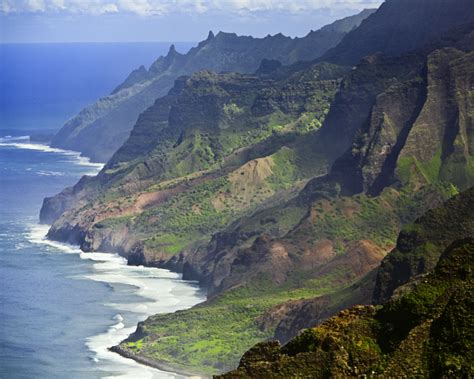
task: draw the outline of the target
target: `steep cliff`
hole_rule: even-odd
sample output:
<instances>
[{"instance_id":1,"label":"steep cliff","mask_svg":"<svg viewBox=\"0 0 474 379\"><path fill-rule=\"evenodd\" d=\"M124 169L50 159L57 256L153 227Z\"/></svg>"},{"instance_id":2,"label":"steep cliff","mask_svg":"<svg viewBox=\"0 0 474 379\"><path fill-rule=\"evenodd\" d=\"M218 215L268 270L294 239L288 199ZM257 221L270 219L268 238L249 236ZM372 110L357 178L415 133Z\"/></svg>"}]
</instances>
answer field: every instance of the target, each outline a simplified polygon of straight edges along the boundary
<instances>
[{"instance_id":1,"label":"steep cliff","mask_svg":"<svg viewBox=\"0 0 474 379\"><path fill-rule=\"evenodd\" d=\"M318 135L320 150L337 149L335 141L339 135L340 145L344 145L344 137L349 134L348 128L354 128L352 144L341 157L337 159L328 174L310 180L297 198L284 204L259 211L229 228L223 238L216 236L206 250L200 249L185 268L185 275L198 278L209 287L211 293L225 290L270 270L276 276L276 271L267 264L272 258L273 244L283 244L289 251L302 249L307 240L311 247L329 241L330 251L350 251L354 243L367 239L383 250L392 246L403 223L409 222L450 195L473 185L471 140L472 136L472 95L474 72L472 53L444 47L431 53L424 60L420 54L391 59L376 58L360 65L343 84ZM355 103L340 100L358 88L363 93L368 83L373 83L370 90L378 89L364 105L367 118L361 117L351 124L354 108L359 115L362 111ZM294 264L285 264L279 270L281 275L296 269ZM354 84L352 78L363 77L368 71L370 80ZM339 124L330 118L335 108L339 110ZM348 111L341 112L341 103L352 104ZM388 69L403 66L403 73L397 81L397 69ZM302 261L293 263L302 267L308 262ZM334 143L321 145L321 140L326 142L333 139ZM374 84L375 71L380 84ZM243 259L249 254L254 259ZM288 218L289 214L292 218L288 226ZM318 249L311 254L316 257ZM259 260L254 258L259 251ZM222 240L229 240L227 246Z\"/></svg>"},{"instance_id":2,"label":"steep cliff","mask_svg":"<svg viewBox=\"0 0 474 379\"><path fill-rule=\"evenodd\" d=\"M301 187L307 179L320 172L324 172L327 162L310 148L339 84L339 79L348 71L338 66L322 63L278 72L273 76L257 76L237 74L216 74L205 70L188 78L182 77L166 97L158 99L155 104L141 115L129 139L116 153L97 177L82 180L75 186L52 198L46 199L40 216L43 222L55 221L48 235L53 238L81 244L84 250L108 250L119 251L126 256L134 252L134 263L140 259L158 264L170 259L174 253L186 250L210 238L211 234L227 225L239 216L250 213L263 203L274 201L292 191L295 181ZM127 242L127 248L123 249L125 234Z\"/></svg>"},{"instance_id":3,"label":"steep cliff","mask_svg":"<svg viewBox=\"0 0 474 379\"><path fill-rule=\"evenodd\" d=\"M433 270L444 251L457 239L474 235L474 222L473 218L474 202L473 190L472 188L450 200L442 207L431 210L411 224L403 229L398 238L396 247L383 261L378 271L373 299L376 304L384 303L390 299L398 288L403 286L407 283L415 281L427 273Z\"/></svg>"},{"instance_id":4,"label":"steep cliff","mask_svg":"<svg viewBox=\"0 0 474 379\"><path fill-rule=\"evenodd\" d=\"M255 212L232 223L223 231L214 235L210 243L183 257L181 262L185 278L197 279L209 289L210 300L200 307L180 313L179 322L168 316L154 316L140 326L140 332L120 346L132 354L159 359L174 360L172 352L175 344L188 346L179 354L181 365L185 367L213 365L215 371L221 371L235 362L235 354L249 342L274 337L286 341L297 333L298 329L311 326L347 306L370 302L375 283L373 270L381 263L385 252L394 248L401 228L456 193L473 185L471 161L473 65L471 45L462 43L466 50L455 48L428 49L396 58L368 57L345 79L313 144L313 149L329 159L325 152L338 148L335 141L346 143L346 152L337 159L328 174L310 180L297 196L258 208ZM207 340L211 330L213 346L217 344L221 350L191 348L199 341ZM180 326L191 322L196 332L192 337L179 332ZM345 110L336 124L329 116L335 107ZM239 315L238 320L216 317L221 311L224 316L233 312ZM176 341L171 346L160 343L161 336L165 336ZM413 268L407 268L408 276L419 272L417 262L413 262ZM349 101L359 93L365 99L359 103ZM350 131L354 137L348 145L344 138ZM188 362L181 360L188 355L195 357L196 361ZM453 45L465 40L464 35L459 35ZM352 114L358 114L357 122L351 123ZM387 289L394 285L385 279ZM138 340L141 349L133 348ZM350 371L334 371L341 375Z\"/></svg>"},{"instance_id":5,"label":"steep cliff","mask_svg":"<svg viewBox=\"0 0 474 379\"><path fill-rule=\"evenodd\" d=\"M337 21L316 31L312 31L302 38L290 38L279 34L262 38L256 38L220 32L216 35L210 32L208 38L185 54L178 53L172 45L167 55L156 60L148 70L143 66L134 71L109 95L88 106L67 122L52 140L52 146L79 151L95 161L106 162L112 155L127 139L139 115L154 103L156 99L165 95L172 87L175 80L182 75L190 75L198 71L205 70L247 73L255 72L264 58L277 60L287 65L299 61L311 61L339 43L343 36L358 26L362 20L371 14L375 10L365 10L359 14Z\"/></svg>"},{"instance_id":6,"label":"steep cliff","mask_svg":"<svg viewBox=\"0 0 474 379\"><path fill-rule=\"evenodd\" d=\"M474 218L473 214L474 189L472 188L449 200L441 207L429 212L401 233L397 249L391 252L384 261L379 273L398 288L387 304L378 308L371 306L357 306L342 312L318 326L304 331L282 347L278 342L265 342L257 345L244 354L237 369L218 378L261 378L310 377L314 378L375 376L398 377L402 374L411 377L469 377L473 375L473 339L474 335L472 310L473 303L471 295L474 288L473 266L474 262ZM418 274L401 282L398 277L402 275L407 262L413 259L431 261ZM424 238L410 239L411 243L403 243L408 235L419 229L425 230ZM449 232L446 228L445 218L449 218ZM393 270L387 271L388 265L395 265ZM382 285L379 278L378 288Z\"/></svg>"}]
</instances>

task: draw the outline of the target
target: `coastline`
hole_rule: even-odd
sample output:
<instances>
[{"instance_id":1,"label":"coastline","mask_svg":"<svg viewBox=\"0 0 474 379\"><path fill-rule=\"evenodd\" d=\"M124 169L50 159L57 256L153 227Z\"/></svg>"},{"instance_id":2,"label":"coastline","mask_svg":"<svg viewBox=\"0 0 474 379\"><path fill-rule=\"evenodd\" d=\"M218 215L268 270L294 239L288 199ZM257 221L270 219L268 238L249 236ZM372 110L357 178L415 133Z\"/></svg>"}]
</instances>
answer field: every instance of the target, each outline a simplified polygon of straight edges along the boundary
<instances>
[{"instance_id":1,"label":"coastline","mask_svg":"<svg viewBox=\"0 0 474 379\"><path fill-rule=\"evenodd\" d=\"M134 325L133 330L128 326L129 332L121 337L117 344L106 347L107 350L119 356L133 361L139 364L172 374L177 374L196 379L205 379L213 377L203 372L189 371L178 366L175 366L169 363L148 358L135 354L131 351L121 347L120 344L125 341L134 334L140 321ZM109 255L114 257L118 260L127 261L121 255L113 251L101 252L85 252L80 250L79 246L75 245L70 245L62 241L58 241L45 237L46 243L56 246L71 246L71 250L79 250L81 258L94 260L94 255ZM163 270L178 275L182 275L182 273L172 268L164 268L145 264L137 266L126 265L130 268L136 268L140 267L152 270ZM188 309L205 301L206 296L194 304L184 308L162 312L154 312L148 315L143 321L156 314L165 313L173 313L179 310L183 310ZM143 294L141 294L143 304L149 297ZM199 292L203 291L202 286L197 286ZM187 282L181 278L177 280L181 282ZM113 330L114 325L110 326ZM93 280L97 279L89 278Z\"/></svg>"},{"instance_id":2,"label":"coastline","mask_svg":"<svg viewBox=\"0 0 474 379\"><path fill-rule=\"evenodd\" d=\"M87 172L88 175L95 175L103 168L104 164L99 162L93 162L90 158L82 156L79 152L50 147L48 144L32 141L28 136L23 136L13 141L2 141L4 145L8 145L16 148L37 150L48 153L55 153L69 156L77 160L77 164L91 167L92 171ZM124 358L130 359L139 364L172 374L176 373L182 375L192 378L211 378L208 374L192 372L169 364L164 362L154 360L134 354L127 350L120 347L121 343L134 333L132 330L127 336L119 341L117 345L107 347L107 351L115 353ZM76 252L76 249L80 251L81 258L92 258L92 254L109 254L115 256L119 259L124 259L116 252L110 251L103 253L93 251L89 252L82 251L79 246L71 245L62 241L44 237L35 239L37 243L45 243L60 249L65 249L68 253L72 252ZM160 269L167 270L173 273L181 275L182 273L172 268L161 268L151 265L146 265L144 262L143 266L152 269ZM206 297L197 303L188 307L179 309L187 309L206 300ZM44 225L44 228L49 230L51 225ZM116 325L112 325L108 330L116 328ZM163 313L172 313L176 311L171 310ZM120 330L124 326L119 321L121 325ZM134 328L136 331L137 323ZM199 287L200 292L203 289ZM151 317L149 314L146 318ZM148 298L142 295L146 299ZM94 337L90 337L89 340Z\"/></svg>"},{"instance_id":3,"label":"coastline","mask_svg":"<svg viewBox=\"0 0 474 379\"><path fill-rule=\"evenodd\" d=\"M110 347L109 350L125 358L134 360L134 361L144 365L164 371L169 372L174 372L178 374L186 376L190 378L197 379L204 379L211 378L211 376L207 374L188 371L182 368L176 367L168 363L161 361L153 360L133 353L129 350L123 348L118 345L112 347Z\"/></svg>"},{"instance_id":4,"label":"coastline","mask_svg":"<svg viewBox=\"0 0 474 379\"><path fill-rule=\"evenodd\" d=\"M105 329L98 334L85 336L85 344L92 355L88 358L96 363L96 371L110 377L120 376L151 378L155 376L177 378L182 375L196 377L195 373L186 372L165 364L149 362L145 359L138 359L115 352L112 348L133 333L139 322L155 314L162 313L172 313L178 310L187 309L205 300L202 289L192 282L183 280L180 274L169 270L152 267L128 266L126 260L115 252L84 252L77 246L47 238L46 233L50 225L27 222L26 227L25 240L32 245L42 246L41 251L56 254L74 255L87 262L90 273L76 277L76 279L102 282L112 289L110 302L102 304L114 315L110 320L102 318ZM46 144L31 141L28 136L13 137L7 136L0 139L0 146L2 147L61 156L73 165L85 167L81 175L95 175L104 166L100 163L94 163L74 151L52 148ZM62 177L65 173L57 171L38 171L38 175ZM128 288L122 296L120 287ZM27 167L25 171L29 172L31 168ZM132 300L124 300L133 296ZM161 373L151 369L159 369Z\"/></svg>"},{"instance_id":5,"label":"coastline","mask_svg":"<svg viewBox=\"0 0 474 379\"><path fill-rule=\"evenodd\" d=\"M129 351L120 347L120 344L131 336L135 331L139 322L143 321L153 315L161 313L173 313L179 310L188 309L206 300L197 297L197 293L201 293L202 289L199 285L196 294L192 294L198 301L193 304L186 304L186 301L182 299L176 301L169 310L163 311L154 311L146 314L146 316L143 320L139 320L132 326L125 327L122 316L118 313L114 320L115 324L111 325L105 332L94 336L88 337L86 346L98 356L97 361L102 360L108 360L105 356L109 351L118 357L130 360L137 364L168 373L171 375L176 374L197 379L211 378L206 374L193 372L159 361L157 361L136 355ZM130 266L125 264L125 259L116 253L110 252L103 253L99 252L84 252L80 250L78 246L69 245L63 242L52 240L43 236L43 239L37 239L36 243L43 243L64 251L66 254L71 253L80 255L81 259L99 262L94 265L101 264L108 264L114 261L122 261L126 268L132 269L145 269L150 270L168 272L173 276L181 274L171 270L159 268L152 266ZM140 287L139 283L128 282L123 280L118 279L110 281L105 279L97 278L92 275L86 279L103 282L110 285L115 283L131 285L136 288L136 295L141 298L138 307L158 301L151 297L152 288ZM106 346L100 345L95 347L91 341L95 339L101 340L102 337L111 338L110 333L116 333L113 343ZM102 261L99 256L110 256L111 261ZM187 282L180 278L173 279L184 284ZM183 302L185 307L179 307ZM44 229L49 226L43 225ZM118 271L120 268L114 268Z\"/></svg>"}]
</instances>

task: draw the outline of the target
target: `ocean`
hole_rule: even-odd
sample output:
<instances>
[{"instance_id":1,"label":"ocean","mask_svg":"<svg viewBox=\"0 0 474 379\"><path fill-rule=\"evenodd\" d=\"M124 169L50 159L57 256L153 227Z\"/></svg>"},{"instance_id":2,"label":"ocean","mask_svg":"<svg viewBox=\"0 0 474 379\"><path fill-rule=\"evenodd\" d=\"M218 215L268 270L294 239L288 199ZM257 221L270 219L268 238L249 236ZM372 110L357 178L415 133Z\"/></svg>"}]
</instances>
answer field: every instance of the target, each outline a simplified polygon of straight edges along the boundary
<instances>
[{"instance_id":1,"label":"ocean","mask_svg":"<svg viewBox=\"0 0 474 379\"><path fill-rule=\"evenodd\" d=\"M126 260L115 254L99 253L83 253L77 247L50 241L45 238L48 226L38 224L38 214L44 197L52 195L75 182L81 175L96 173L99 167L74 153L30 143L27 137L3 136L0 140L0 321L0 378L89 378L112 377L147 378L177 378L181 376L152 369L108 351L107 348L116 344L133 332L138 322L153 314L184 309L204 300L204 295L195 282L182 281L180 275L163 269L126 266Z\"/></svg>"},{"instance_id":2,"label":"ocean","mask_svg":"<svg viewBox=\"0 0 474 379\"><path fill-rule=\"evenodd\" d=\"M163 269L126 266L126 260L115 254L81 252L77 247L50 241L45 238L48 226L38 224L39 211L44 197L53 195L76 182L84 174L94 175L101 167L74 153L30 142L26 131L39 132L46 129L57 129L84 105L106 94L122 81L129 71L140 64L149 64L159 55L166 52L170 44L145 44L130 46L124 44L0 45L0 378L179 378L183 376L146 367L109 351L108 347L115 345L134 331L138 322L153 314L187 308L204 300L205 296L196 283L182 281L180 275Z\"/></svg>"},{"instance_id":3,"label":"ocean","mask_svg":"<svg viewBox=\"0 0 474 379\"><path fill-rule=\"evenodd\" d=\"M108 94L126 78L131 71L142 65L148 68L154 60L168 52L171 43L163 42L153 43L66 43L0 44L0 129L59 129L65 121L80 111L83 107ZM177 50L185 54L195 43L180 42L175 44Z\"/></svg>"}]
</instances>

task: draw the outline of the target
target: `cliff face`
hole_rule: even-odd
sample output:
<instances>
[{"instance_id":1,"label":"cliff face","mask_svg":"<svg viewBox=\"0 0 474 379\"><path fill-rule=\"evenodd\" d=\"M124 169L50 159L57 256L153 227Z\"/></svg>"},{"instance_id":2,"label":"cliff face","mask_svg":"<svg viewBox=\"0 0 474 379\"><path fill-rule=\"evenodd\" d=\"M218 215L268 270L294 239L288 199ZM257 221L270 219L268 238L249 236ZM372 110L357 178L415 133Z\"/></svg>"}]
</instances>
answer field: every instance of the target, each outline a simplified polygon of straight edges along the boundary
<instances>
[{"instance_id":1,"label":"cliff face","mask_svg":"<svg viewBox=\"0 0 474 379\"><path fill-rule=\"evenodd\" d=\"M259 39L221 32L216 35L210 32L209 37L185 54L178 53L172 45L166 57L159 57L147 71L143 66L133 72L109 95L88 106L66 123L52 140L52 146L79 151L95 161L106 162L112 155L127 139L139 115L154 103L157 98L165 96L172 87L175 80L182 75L190 75L198 71L205 70L247 73L252 73L258 68L262 59L275 59L287 65L299 61L311 61L339 43L343 36L359 25L362 20L371 14L375 10L365 10L359 14L336 22L317 31L311 31L306 37L293 39L280 34Z\"/></svg>"},{"instance_id":2,"label":"cliff face","mask_svg":"<svg viewBox=\"0 0 474 379\"><path fill-rule=\"evenodd\" d=\"M460 188L466 188L474 184L471 143L473 137L471 113L471 100L473 88L474 68L472 64L473 53L446 47L429 54L423 68L410 80L393 84L383 91L379 92L370 111L370 117L359 130L351 149L337 160L333 168L332 176L343 183L343 188L350 193L365 192L376 196L388 185L399 183L403 185L410 183L421 186L439 181L451 182ZM407 57L407 61L418 61L418 57Z\"/></svg>"},{"instance_id":3,"label":"cliff face","mask_svg":"<svg viewBox=\"0 0 474 379\"><path fill-rule=\"evenodd\" d=\"M424 59L421 55L411 55L393 59L374 58L361 64L343 83L320 132L317 146L324 151L330 146L337 151L336 139L341 146L352 128L353 141L344 154L336 160L328 175L312 179L294 201L255 213L252 217L234 225L204 251L200 250L185 269L185 276L200 278L210 289L210 294L230 288L268 271L282 275L309 263L301 258L295 259L296 244L302 249L310 234L313 238L312 247L329 240L330 250L340 249L349 252L358 244L366 251L390 248L402 224L409 222L450 195L454 189L464 189L474 185L470 147L472 137L471 102L474 74L472 62L472 53L446 47L431 53ZM266 263L275 261L274 246L282 245L291 254L287 262L277 269ZM335 223L327 217L330 213L341 214L352 220L350 226L340 220L338 227L346 231L334 234ZM368 93L371 100L366 100L363 106L349 101L358 87L361 94ZM289 227L280 227L278 219L293 213L296 221ZM356 118L356 122L351 123L353 112L361 113L364 107L366 117ZM368 217L377 217L383 226L372 224ZM361 239L375 242L374 247L368 249ZM404 72L397 81L398 69ZM315 258L320 249L316 248L312 254ZM448 74L454 64L456 73ZM383 238L375 236L382 231ZM229 243L216 242L228 239ZM370 82L370 92L365 90ZM373 83L376 75L379 83ZM354 80L363 77L363 81Z\"/></svg>"},{"instance_id":4,"label":"cliff face","mask_svg":"<svg viewBox=\"0 0 474 379\"><path fill-rule=\"evenodd\" d=\"M425 62L423 55L414 54L393 58L388 58L380 54L375 54L364 58L357 67L344 81L332 104L321 131L321 137L328 148L328 154L335 159L340 157L353 143L357 133L366 128L370 121L376 103L385 100L378 97L386 90L394 91L397 86L401 87L406 82L420 78ZM402 103L401 93L395 93L390 100L386 97L386 101L394 100ZM405 103L410 103L414 98L405 99ZM397 104L399 110L404 104Z\"/></svg>"},{"instance_id":5,"label":"cliff face","mask_svg":"<svg viewBox=\"0 0 474 379\"><path fill-rule=\"evenodd\" d=\"M288 234L283 237L270 239L266 247L260 247L260 251L269 251L278 242L290 240L305 241L302 231L312 225L318 230L324 229L321 210L326 217L336 209L350 219L351 227L339 221L336 228L342 228L343 239L354 238L357 230L373 241L384 241L371 234L372 226L357 221L358 212L363 218L376 216L372 221L381 235L393 233L389 225L397 226L412 220L420 210L435 206L449 192L452 185L462 189L473 186L470 161L472 157L470 150L471 133L470 102L473 86L472 53L448 48L431 52L417 73L405 76L406 81L393 82L387 87L381 87L369 112L370 116L354 134L352 146L335 163L327 176L311 180L299 196L299 203L313 203L309 216ZM397 375L401 370L428 375L424 362L433 362L432 350L417 350L416 345L430 338L428 324L405 331L403 338L379 334L378 328L395 330L401 327L384 324L366 334L367 326L386 314L370 308L356 308L321 326L314 338L309 331L283 348L275 343L257 346L244 355L238 370L230 373L230 377L250 377L298 375L320 377L330 374L336 376L354 376L372 371L385 375ZM267 316L276 327L274 337L285 342L303 328L319 324L330 314L336 313L344 302L348 305L369 303L374 286L373 302L385 303L394 292L403 294L410 286L401 286L407 283L416 283L419 276L433 271L442 253L461 244L472 255L472 242L465 247L463 241L473 233L471 200L473 193L472 189L449 201L441 208L431 211L403 231L398 238L397 248L384 259L375 282L366 278L343 292L337 292L298 302L287 302L270 311ZM328 340L319 336L319 332L333 336L339 325L347 325L340 334L336 331L334 346L356 343L370 336L381 345L388 338L398 338L389 349L376 347L360 352L347 350L348 356L339 356L326 347ZM449 368L437 358L436 363L428 370L437 374L470 370L463 362ZM356 198L363 199L363 193L371 194L373 203L369 208L358 209ZM263 270L253 263L239 271L258 275ZM437 329L446 327L444 316L437 315L444 320L433 322ZM419 56L408 56L404 58L409 67L410 61L419 62ZM390 313L391 322L398 319L407 309L402 309L398 315ZM449 319L455 323L466 326L466 321L461 314L459 320ZM289 349L296 343L304 350L295 353ZM359 330L344 342L348 330ZM370 216L363 214L375 206L377 210ZM392 214L381 217L389 209L398 215L399 219ZM376 64L388 64L376 57L372 62ZM355 261L351 259L349 271L354 271ZM337 233L329 239L337 243ZM463 351L469 351L464 339ZM458 302L458 294L451 294ZM446 310L447 314L453 315L452 310ZM434 339L429 344L438 344ZM449 168L456 161L455 168Z\"/></svg>"},{"instance_id":6,"label":"cliff face","mask_svg":"<svg viewBox=\"0 0 474 379\"><path fill-rule=\"evenodd\" d=\"M234 219L255 209L261 204L277 200L291 190L294 182L304 183L309 177L325 169L326 161L309 150L339 84L339 80L348 70L337 66L323 63L295 67L260 76L236 74L216 74L205 70L188 78L182 77L166 97L158 99L155 104L141 115L129 139L116 153L97 177L82 180L75 186L52 198L45 199L41 215L41 222L55 221L49 233L50 238L73 240L86 251L100 249L119 251L126 256L133 252L135 263L140 255L148 262L163 263L176 252L192 249L196 244L204 242L212 233L230 223ZM124 234L137 237L127 239L126 248L122 247Z\"/></svg>"},{"instance_id":7,"label":"cliff face","mask_svg":"<svg viewBox=\"0 0 474 379\"><path fill-rule=\"evenodd\" d=\"M400 235L399 241L406 240L406 235L411 234L413 229L423 228L431 234L425 238L402 245L388 255L378 274L392 279L391 283L403 284L396 278L407 262L415 257L432 261L424 267L420 278L410 277L406 282L383 307L357 306L344 311L314 328L306 330L282 347L278 342L265 342L257 345L244 354L237 369L217 378L248 378L297 376L319 378L328 377L358 377L368 375L372 376L397 377L402 373L409 376L430 377L468 377L474 374L472 366L473 355L472 300L471 294L474 287L473 269L474 259L474 219L472 211L459 212L461 208L472 208L474 193L472 188L450 200L440 208L430 211ZM449 232L445 228L444 218L449 217ZM394 270L387 271L388 265L393 265ZM442 234L444 243L439 244L439 239Z\"/></svg>"}]
</instances>

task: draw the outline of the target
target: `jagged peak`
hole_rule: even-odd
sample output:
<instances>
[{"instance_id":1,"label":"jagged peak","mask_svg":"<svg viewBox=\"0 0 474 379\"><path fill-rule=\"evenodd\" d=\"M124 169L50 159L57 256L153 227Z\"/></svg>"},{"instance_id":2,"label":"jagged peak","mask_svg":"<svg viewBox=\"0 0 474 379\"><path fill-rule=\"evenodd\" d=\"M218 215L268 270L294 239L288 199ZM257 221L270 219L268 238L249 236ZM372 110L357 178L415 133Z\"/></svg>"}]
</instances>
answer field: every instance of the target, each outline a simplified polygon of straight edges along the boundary
<instances>
[{"instance_id":1,"label":"jagged peak","mask_svg":"<svg viewBox=\"0 0 474 379\"><path fill-rule=\"evenodd\" d=\"M200 48L201 48L207 45L207 44L212 42L216 37L213 32L214 31L210 30L206 39L199 42L197 47Z\"/></svg>"},{"instance_id":2,"label":"jagged peak","mask_svg":"<svg viewBox=\"0 0 474 379\"><path fill-rule=\"evenodd\" d=\"M168 52L168 55L175 54L177 52L174 44L171 44Z\"/></svg>"},{"instance_id":3,"label":"jagged peak","mask_svg":"<svg viewBox=\"0 0 474 379\"><path fill-rule=\"evenodd\" d=\"M171 44L168 52L166 58L171 58L176 56L183 55L177 51L174 44Z\"/></svg>"}]
</instances>

